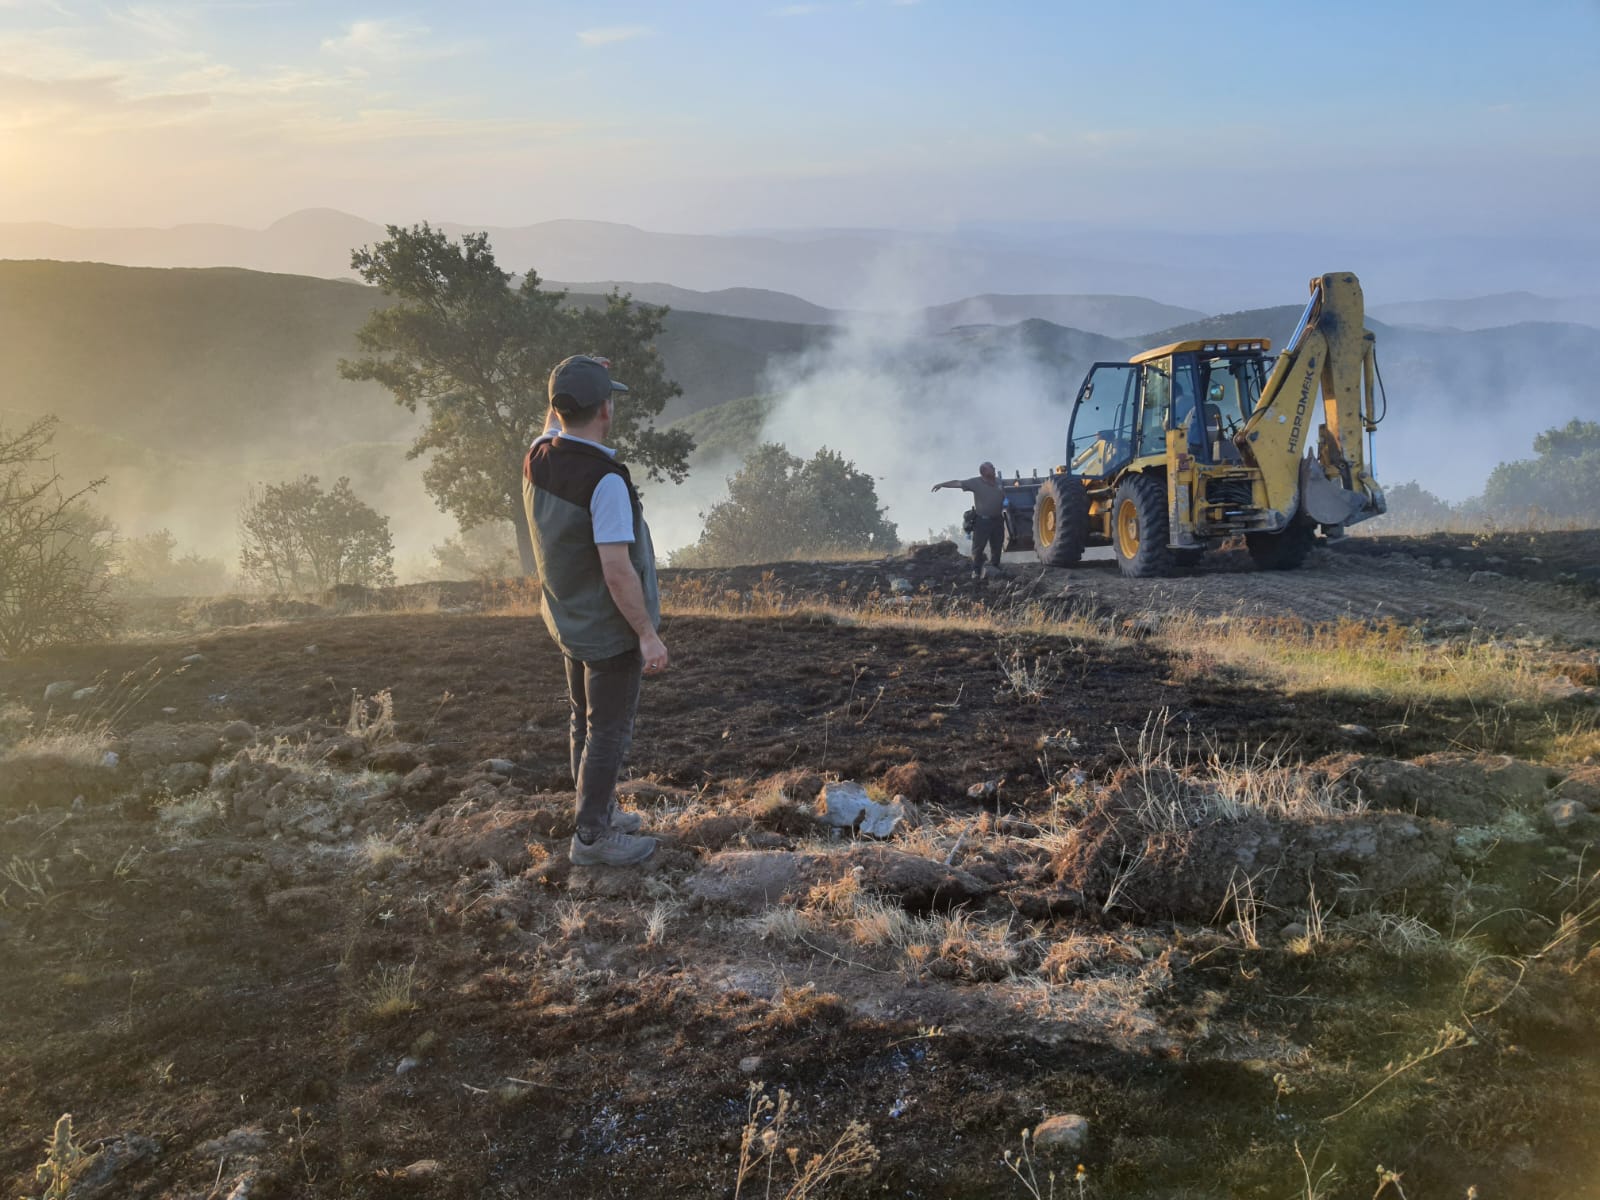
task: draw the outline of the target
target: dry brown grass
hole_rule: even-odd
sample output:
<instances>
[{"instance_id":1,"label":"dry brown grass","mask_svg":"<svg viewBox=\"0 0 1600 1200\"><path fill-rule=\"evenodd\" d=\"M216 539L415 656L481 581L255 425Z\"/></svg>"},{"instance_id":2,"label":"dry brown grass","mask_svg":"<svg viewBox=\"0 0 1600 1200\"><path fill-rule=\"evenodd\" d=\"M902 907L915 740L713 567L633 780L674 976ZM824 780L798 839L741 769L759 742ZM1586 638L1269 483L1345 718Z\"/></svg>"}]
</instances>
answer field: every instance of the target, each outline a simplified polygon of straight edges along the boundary
<instances>
[{"instance_id":1,"label":"dry brown grass","mask_svg":"<svg viewBox=\"0 0 1600 1200\"><path fill-rule=\"evenodd\" d=\"M1020 634L1104 642L1117 641L1089 619L1037 603L994 609L973 601L954 601L924 593L898 597L875 591L854 600L841 593L836 599L807 592L797 596L786 592L770 572L748 590L716 589L701 576L663 584L662 610L669 615L746 619L759 619L783 616L846 626L885 627L1007 635Z\"/></svg>"},{"instance_id":2,"label":"dry brown grass","mask_svg":"<svg viewBox=\"0 0 1600 1200\"><path fill-rule=\"evenodd\" d=\"M415 963L402 966L386 966L372 973L367 980L364 999L367 1012L373 1018L383 1020L410 1013L417 1008L414 996L416 978Z\"/></svg>"},{"instance_id":3,"label":"dry brown grass","mask_svg":"<svg viewBox=\"0 0 1600 1200\"><path fill-rule=\"evenodd\" d=\"M1291 693L1328 693L1356 698L1380 697L1405 701L1464 699L1482 702L1542 701L1549 679L1537 649L1482 642L1428 642L1419 630L1390 620L1372 623L1345 618L1333 623L1312 623L1293 618L1239 618L1205 621L1186 613L1163 618L1157 640L1172 652L1191 659L1213 660L1277 681Z\"/></svg>"}]
</instances>

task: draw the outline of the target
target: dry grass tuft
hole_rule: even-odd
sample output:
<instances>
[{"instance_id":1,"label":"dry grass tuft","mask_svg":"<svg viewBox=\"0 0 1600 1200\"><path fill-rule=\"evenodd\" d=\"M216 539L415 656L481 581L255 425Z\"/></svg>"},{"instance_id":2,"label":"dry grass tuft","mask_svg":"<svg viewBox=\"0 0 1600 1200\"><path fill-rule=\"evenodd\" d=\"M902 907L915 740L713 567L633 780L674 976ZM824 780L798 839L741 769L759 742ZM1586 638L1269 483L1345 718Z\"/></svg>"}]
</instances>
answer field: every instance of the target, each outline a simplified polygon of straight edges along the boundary
<instances>
[{"instance_id":1,"label":"dry grass tuft","mask_svg":"<svg viewBox=\"0 0 1600 1200\"><path fill-rule=\"evenodd\" d=\"M417 1006L413 996L416 978L415 967L414 963L403 966L390 966L381 968L368 977L365 995L366 1008L369 1015L375 1019L384 1020L413 1012Z\"/></svg>"}]
</instances>

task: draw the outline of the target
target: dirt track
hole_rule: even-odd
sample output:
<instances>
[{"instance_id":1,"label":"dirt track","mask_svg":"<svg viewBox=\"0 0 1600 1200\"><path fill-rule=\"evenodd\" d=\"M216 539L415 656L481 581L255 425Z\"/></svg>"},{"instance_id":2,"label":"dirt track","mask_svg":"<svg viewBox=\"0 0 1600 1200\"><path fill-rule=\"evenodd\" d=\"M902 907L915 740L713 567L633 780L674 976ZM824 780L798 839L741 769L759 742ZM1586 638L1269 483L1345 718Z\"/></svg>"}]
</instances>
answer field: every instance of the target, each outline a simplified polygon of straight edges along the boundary
<instances>
[{"instance_id":1,"label":"dirt track","mask_svg":"<svg viewBox=\"0 0 1600 1200\"><path fill-rule=\"evenodd\" d=\"M729 586L749 588L767 574L792 593L846 594L856 600L875 590L888 595L894 578L905 578L917 592L991 606L1041 602L1121 618L1177 613L1297 618L1308 622L1393 620L1431 635L1545 639L1580 646L1600 645L1600 593L1594 564L1600 564L1600 532L1521 535L1473 546L1468 539L1412 538L1352 538L1333 546L1320 544L1302 570L1281 573L1257 571L1242 549L1208 555L1194 571L1170 579L1132 580L1121 577L1108 549L1091 550L1079 566L1068 569L1042 568L1031 553L1006 555L1006 578L973 585L953 551L864 563L789 563L716 572L668 573L685 577L708 576Z\"/></svg>"},{"instance_id":2,"label":"dirt track","mask_svg":"<svg viewBox=\"0 0 1600 1200\"><path fill-rule=\"evenodd\" d=\"M1060 591L1070 599L1086 599L1121 610L1165 612L1184 611L1203 617L1233 614L1268 617L1291 616L1313 622L1353 619L1367 621L1390 619L1437 633L1477 632L1498 637L1532 636L1588 644L1600 640L1600 604L1574 586L1509 577L1473 579L1473 570L1428 567L1415 555L1395 553L1379 557L1320 548L1303 569L1293 572L1258 572L1242 552L1217 555L1190 576L1154 581L1124 580L1109 557L1062 573L1027 566L1018 573L1046 595L1059 575L1066 576Z\"/></svg>"}]
</instances>

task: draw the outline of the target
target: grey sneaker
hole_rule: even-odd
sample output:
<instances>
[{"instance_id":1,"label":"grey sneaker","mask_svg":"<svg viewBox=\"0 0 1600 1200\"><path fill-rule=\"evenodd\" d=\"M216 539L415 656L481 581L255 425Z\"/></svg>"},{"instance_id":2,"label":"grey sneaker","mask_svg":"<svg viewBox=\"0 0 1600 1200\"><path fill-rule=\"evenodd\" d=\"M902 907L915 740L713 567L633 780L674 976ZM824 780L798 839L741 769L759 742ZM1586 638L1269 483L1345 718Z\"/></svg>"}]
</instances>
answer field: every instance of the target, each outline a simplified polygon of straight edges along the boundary
<instances>
[{"instance_id":1,"label":"grey sneaker","mask_svg":"<svg viewBox=\"0 0 1600 1200\"><path fill-rule=\"evenodd\" d=\"M654 853L658 843L655 838L635 836L620 832L614 826L608 833L592 843L584 843L574 834L569 849L569 859L573 865L624 867L642 863Z\"/></svg>"},{"instance_id":2,"label":"grey sneaker","mask_svg":"<svg viewBox=\"0 0 1600 1200\"><path fill-rule=\"evenodd\" d=\"M643 822L640 814L620 809L614 803L609 813L610 830L614 833L631 834L637 833L642 827Z\"/></svg>"}]
</instances>

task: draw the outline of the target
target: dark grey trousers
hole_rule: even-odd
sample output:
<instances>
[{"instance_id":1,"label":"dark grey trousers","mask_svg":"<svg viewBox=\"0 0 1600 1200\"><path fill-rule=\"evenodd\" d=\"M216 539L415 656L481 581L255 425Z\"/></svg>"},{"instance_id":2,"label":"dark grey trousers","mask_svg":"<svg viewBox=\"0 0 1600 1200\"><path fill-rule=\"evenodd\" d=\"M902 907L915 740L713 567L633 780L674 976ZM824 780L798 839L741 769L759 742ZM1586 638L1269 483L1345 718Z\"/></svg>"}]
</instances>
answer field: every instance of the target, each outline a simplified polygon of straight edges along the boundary
<instances>
[{"instance_id":1,"label":"dark grey trousers","mask_svg":"<svg viewBox=\"0 0 1600 1200\"><path fill-rule=\"evenodd\" d=\"M565 662L570 704L570 764L577 795L576 815L578 834L586 843L604 835L608 831L616 780L630 748L640 692L643 665L641 653L635 649L609 659L586 662L567 657Z\"/></svg>"},{"instance_id":2,"label":"dark grey trousers","mask_svg":"<svg viewBox=\"0 0 1600 1200\"><path fill-rule=\"evenodd\" d=\"M985 561L985 548L989 548L992 563L998 567L1000 563L1005 533L1004 518L977 516L972 536L973 558L973 574L980 573Z\"/></svg>"}]
</instances>

